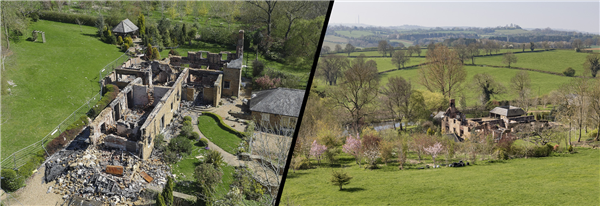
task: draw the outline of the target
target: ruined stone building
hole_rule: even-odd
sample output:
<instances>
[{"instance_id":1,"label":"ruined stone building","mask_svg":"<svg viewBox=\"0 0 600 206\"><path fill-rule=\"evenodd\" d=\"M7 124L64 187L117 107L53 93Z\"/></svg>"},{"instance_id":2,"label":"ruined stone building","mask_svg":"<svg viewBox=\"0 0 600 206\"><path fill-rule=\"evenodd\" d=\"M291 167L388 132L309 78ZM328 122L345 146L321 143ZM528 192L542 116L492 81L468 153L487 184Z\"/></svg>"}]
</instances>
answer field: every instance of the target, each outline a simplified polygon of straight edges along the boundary
<instances>
[{"instance_id":1,"label":"ruined stone building","mask_svg":"<svg viewBox=\"0 0 600 206\"><path fill-rule=\"evenodd\" d=\"M474 134L491 134L497 140L503 138L510 137L510 135L516 125L535 121L534 116L526 116L524 110L518 107L508 106L497 107L491 110L488 117L480 118L466 118L464 114L455 107L455 100L451 98L449 108L444 112L439 114L441 117L441 123L443 131L448 134L455 134L459 140L469 139Z\"/></svg>"},{"instance_id":2,"label":"ruined stone building","mask_svg":"<svg viewBox=\"0 0 600 206\"><path fill-rule=\"evenodd\" d=\"M306 90L283 88L278 88L274 89L264 90L254 93L249 103L249 109L253 118L257 125L264 127L295 127L300 111Z\"/></svg>"},{"instance_id":3,"label":"ruined stone building","mask_svg":"<svg viewBox=\"0 0 600 206\"><path fill-rule=\"evenodd\" d=\"M94 144L104 143L108 147L125 150L146 159L150 156L156 136L167 132L168 127L179 113L182 100L210 103L216 106L222 97L238 96L240 91L243 50L243 31L240 31L236 53L222 52L218 54L213 54L209 52L188 52L189 57L171 56L160 61L143 61L138 58L132 58L109 74L101 81L102 85L115 84L120 88L119 95L89 124L92 131L91 139ZM227 59L221 59L221 54L227 54ZM203 53L208 53L208 58L201 57ZM189 64L191 68L183 67L182 64Z\"/></svg>"}]
</instances>

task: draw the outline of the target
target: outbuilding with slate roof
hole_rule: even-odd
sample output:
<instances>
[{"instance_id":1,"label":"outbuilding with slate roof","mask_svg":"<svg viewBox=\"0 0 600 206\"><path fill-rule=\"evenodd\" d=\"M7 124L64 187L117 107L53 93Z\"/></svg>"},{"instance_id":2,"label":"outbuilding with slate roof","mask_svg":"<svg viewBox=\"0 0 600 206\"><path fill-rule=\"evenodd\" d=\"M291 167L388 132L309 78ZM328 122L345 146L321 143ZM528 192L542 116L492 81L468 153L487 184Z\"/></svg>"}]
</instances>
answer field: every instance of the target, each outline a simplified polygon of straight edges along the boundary
<instances>
[{"instance_id":1,"label":"outbuilding with slate roof","mask_svg":"<svg viewBox=\"0 0 600 206\"><path fill-rule=\"evenodd\" d=\"M135 24L128 19L125 19L115 26L112 30L113 33L118 36L123 36L129 34L136 34L139 29Z\"/></svg>"},{"instance_id":2,"label":"outbuilding with slate roof","mask_svg":"<svg viewBox=\"0 0 600 206\"><path fill-rule=\"evenodd\" d=\"M256 123L261 126L266 127L277 127L281 126L286 127L295 127L298 116L299 118L301 108L305 94L305 90L282 88L275 88L277 89L272 89L260 91L253 94L249 102L249 108Z\"/></svg>"}]
</instances>

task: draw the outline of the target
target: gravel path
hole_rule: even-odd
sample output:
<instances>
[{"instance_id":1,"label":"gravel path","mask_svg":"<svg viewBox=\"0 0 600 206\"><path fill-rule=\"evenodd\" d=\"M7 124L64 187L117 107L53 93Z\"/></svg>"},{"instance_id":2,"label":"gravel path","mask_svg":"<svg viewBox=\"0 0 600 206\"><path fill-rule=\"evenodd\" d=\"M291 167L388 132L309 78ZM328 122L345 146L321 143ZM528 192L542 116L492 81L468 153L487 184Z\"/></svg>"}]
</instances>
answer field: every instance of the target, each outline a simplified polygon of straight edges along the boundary
<instances>
[{"instance_id":1,"label":"gravel path","mask_svg":"<svg viewBox=\"0 0 600 206\"><path fill-rule=\"evenodd\" d=\"M33 176L26 181L26 186L11 194L12 198L8 199L6 194L2 195L2 201L4 205L59 205L64 202L61 195L56 194L52 191L49 193L47 193L49 187L54 185L54 181L46 184L41 181L44 176L45 168L43 165Z\"/></svg>"}]
</instances>

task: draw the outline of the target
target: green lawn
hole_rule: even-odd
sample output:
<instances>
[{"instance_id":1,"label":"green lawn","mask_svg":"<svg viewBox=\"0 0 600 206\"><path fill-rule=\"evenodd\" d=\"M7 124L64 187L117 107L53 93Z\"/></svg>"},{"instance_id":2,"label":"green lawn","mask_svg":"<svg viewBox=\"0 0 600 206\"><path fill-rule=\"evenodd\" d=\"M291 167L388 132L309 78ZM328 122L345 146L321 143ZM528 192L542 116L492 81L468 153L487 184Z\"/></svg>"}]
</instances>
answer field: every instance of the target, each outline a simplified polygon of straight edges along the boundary
<instances>
[{"instance_id":1,"label":"green lawn","mask_svg":"<svg viewBox=\"0 0 600 206\"><path fill-rule=\"evenodd\" d=\"M122 54L116 46L103 43L95 37L96 28L88 26L81 26L82 32L79 25L40 20L41 21L31 24L20 43L11 42L12 56L8 57L5 63L6 69L2 74L2 81L12 80L17 86L11 87L12 95L2 95L2 126L1 130L2 136L1 156L5 157L41 139L90 98L99 92L98 79L99 71L107 64L113 61ZM41 36L37 42L24 41L31 36L31 30L40 30L45 32L47 43L41 43Z\"/></svg>"},{"instance_id":2,"label":"green lawn","mask_svg":"<svg viewBox=\"0 0 600 206\"><path fill-rule=\"evenodd\" d=\"M235 155L235 150L239 145L239 143L243 140L234 134L222 129L219 126L217 121L211 117L207 115L203 115L198 117L198 127L204 136L205 136L212 142L227 152Z\"/></svg>"},{"instance_id":3,"label":"green lawn","mask_svg":"<svg viewBox=\"0 0 600 206\"><path fill-rule=\"evenodd\" d=\"M595 205L599 205L600 183L600 150L578 148L578 153L572 154L555 154L550 157L508 160L500 163L489 163L480 161L477 165L459 168L447 168L419 170L413 169L399 171L396 165L384 166L380 169L374 170L359 168L355 163L353 158L348 156L340 156L340 162L345 166L344 170L353 178L343 191L339 191L338 187L332 185L328 182L332 169L339 169L326 166L313 169L289 172L281 199L283 203L289 201L301 205Z\"/></svg>"},{"instance_id":4,"label":"green lawn","mask_svg":"<svg viewBox=\"0 0 600 206\"><path fill-rule=\"evenodd\" d=\"M511 66L535 69L554 72L562 73L566 68L571 67L576 71L576 75L582 75L584 70L583 65L586 58L589 54L585 53L578 53L572 50L552 50L554 51L549 51L530 53L524 53L514 54L518 58L517 63L511 64ZM475 63L478 64L508 66L502 62L503 60L503 56L499 56L475 57ZM465 63L471 63L470 60Z\"/></svg>"}]
</instances>

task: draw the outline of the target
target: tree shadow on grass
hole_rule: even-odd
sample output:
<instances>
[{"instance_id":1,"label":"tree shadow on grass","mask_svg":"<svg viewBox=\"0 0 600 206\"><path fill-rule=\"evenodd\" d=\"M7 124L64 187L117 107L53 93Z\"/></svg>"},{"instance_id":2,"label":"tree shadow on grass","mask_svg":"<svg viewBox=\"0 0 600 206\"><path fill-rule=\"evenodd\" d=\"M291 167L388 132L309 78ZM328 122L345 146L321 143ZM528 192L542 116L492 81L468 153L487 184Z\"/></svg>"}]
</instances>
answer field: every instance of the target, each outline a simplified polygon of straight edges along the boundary
<instances>
[{"instance_id":1,"label":"tree shadow on grass","mask_svg":"<svg viewBox=\"0 0 600 206\"><path fill-rule=\"evenodd\" d=\"M354 187L352 188L345 188L342 190L340 191L344 192L348 192L352 193L355 192L363 191L366 189Z\"/></svg>"}]
</instances>

